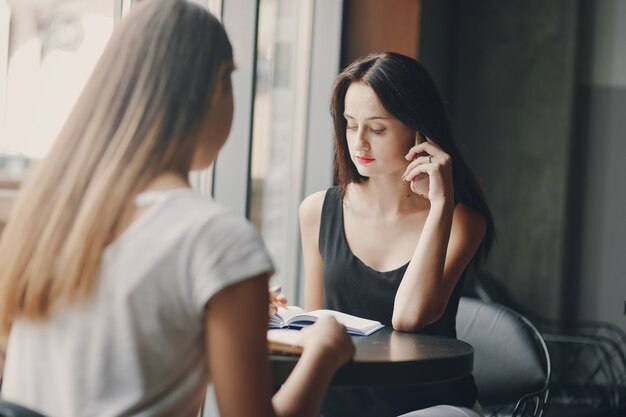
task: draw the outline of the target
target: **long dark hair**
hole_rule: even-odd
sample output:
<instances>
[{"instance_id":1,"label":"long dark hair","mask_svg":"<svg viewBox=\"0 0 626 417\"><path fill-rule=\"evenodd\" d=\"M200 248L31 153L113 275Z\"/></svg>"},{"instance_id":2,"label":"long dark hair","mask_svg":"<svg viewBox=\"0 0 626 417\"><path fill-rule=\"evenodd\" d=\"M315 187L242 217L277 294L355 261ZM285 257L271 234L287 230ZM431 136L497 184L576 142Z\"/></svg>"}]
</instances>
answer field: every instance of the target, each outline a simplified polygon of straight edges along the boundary
<instances>
[{"instance_id":1,"label":"long dark hair","mask_svg":"<svg viewBox=\"0 0 626 417\"><path fill-rule=\"evenodd\" d=\"M455 195L455 203L462 203L481 214L486 222L486 234L472 262L476 266L487 256L495 236L495 228L492 215L487 205L484 193L475 174L463 159L455 142L448 114L441 95L434 81L425 67L414 59L395 53L370 54L355 61L339 74L334 85L331 98L331 114L333 118L335 133L334 178L343 198L348 184L363 182L368 178L360 175L351 159L346 138L346 121L344 117L345 98L349 85L356 81L364 82L373 89L383 107L395 118L413 130L429 138L444 150L453 160L453 180Z\"/></svg>"}]
</instances>

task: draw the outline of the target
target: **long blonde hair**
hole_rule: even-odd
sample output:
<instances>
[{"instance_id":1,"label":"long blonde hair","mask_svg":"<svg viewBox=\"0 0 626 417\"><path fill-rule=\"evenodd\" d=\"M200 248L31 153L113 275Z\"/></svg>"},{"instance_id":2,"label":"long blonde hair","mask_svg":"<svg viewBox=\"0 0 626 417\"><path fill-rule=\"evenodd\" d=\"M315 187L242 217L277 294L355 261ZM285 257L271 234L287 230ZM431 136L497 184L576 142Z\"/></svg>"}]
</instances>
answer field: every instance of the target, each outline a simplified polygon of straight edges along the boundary
<instances>
[{"instance_id":1,"label":"long blonde hair","mask_svg":"<svg viewBox=\"0 0 626 417\"><path fill-rule=\"evenodd\" d=\"M85 299L90 295L97 279L102 253L113 237L136 194L161 172L174 171L184 175L188 174L196 144L193 134L206 114L221 65L232 59L232 49L222 25L206 9L185 0L143 1L126 17L112 37L77 103L49 154L29 177L20 193L0 242L0 339L5 340L16 317L21 316L33 319L47 319L55 307Z\"/></svg>"}]
</instances>

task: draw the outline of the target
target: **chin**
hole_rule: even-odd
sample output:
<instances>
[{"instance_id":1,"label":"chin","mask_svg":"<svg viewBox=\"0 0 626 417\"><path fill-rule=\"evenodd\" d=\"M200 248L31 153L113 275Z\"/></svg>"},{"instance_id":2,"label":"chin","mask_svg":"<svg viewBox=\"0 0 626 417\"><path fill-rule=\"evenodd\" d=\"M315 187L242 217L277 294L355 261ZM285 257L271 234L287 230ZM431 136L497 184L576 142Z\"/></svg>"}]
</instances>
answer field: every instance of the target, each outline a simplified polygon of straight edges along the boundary
<instances>
[{"instance_id":1,"label":"chin","mask_svg":"<svg viewBox=\"0 0 626 417\"><path fill-rule=\"evenodd\" d=\"M367 169L362 169L364 168L356 164L353 165L359 175L364 176L368 176Z\"/></svg>"}]
</instances>

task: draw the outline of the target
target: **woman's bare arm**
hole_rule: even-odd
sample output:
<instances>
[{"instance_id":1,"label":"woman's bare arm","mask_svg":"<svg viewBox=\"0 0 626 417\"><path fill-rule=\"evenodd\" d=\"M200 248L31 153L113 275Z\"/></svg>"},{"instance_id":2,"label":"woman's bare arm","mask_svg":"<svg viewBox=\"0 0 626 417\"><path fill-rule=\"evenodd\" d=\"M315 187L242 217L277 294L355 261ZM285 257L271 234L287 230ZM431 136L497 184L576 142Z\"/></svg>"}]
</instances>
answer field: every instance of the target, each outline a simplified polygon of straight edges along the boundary
<instances>
[{"instance_id":1,"label":"woman's bare arm","mask_svg":"<svg viewBox=\"0 0 626 417\"><path fill-rule=\"evenodd\" d=\"M393 325L396 330L409 331L416 331L439 319L445 310L451 295L463 271L467 266L476 252L485 233L486 227L484 219L480 215L462 204L458 204L451 215L446 214L447 207L432 207L425 224L417 246L397 292L394 306Z\"/></svg>"},{"instance_id":2,"label":"woman's bare arm","mask_svg":"<svg viewBox=\"0 0 626 417\"><path fill-rule=\"evenodd\" d=\"M299 219L304 261L305 273L305 309L308 311L316 310L322 308L323 288L322 274L323 264L319 249L319 236L322 207L326 192L322 191L311 195L302 202L299 209Z\"/></svg>"},{"instance_id":3,"label":"woman's bare arm","mask_svg":"<svg viewBox=\"0 0 626 417\"><path fill-rule=\"evenodd\" d=\"M271 383L266 338L268 301L267 297L268 275L261 275L228 287L216 294L207 304L205 318L207 354L211 379L214 385L221 416L314 416L326 388L336 369L352 356L354 348L343 327L334 321L324 321L311 327L310 331L314 335L306 340L303 354L292 374L278 393L271 399Z\"/></svg>"},{"instance_id":4,"label":"woman's bare arm","mask_svg":"<svg viewBox=\"0 0 626 417\"><path fill-rule=\"evenodd\" d=\"M454 192L452 184L452 162L450 157L432 142L428 141L415 146L406 157L411 160L416 155L426 153L431 156L422 156L414 159L407 169L405 179L409 181L424 175L429 176L429 188L427 197L430 201L430 209L415 250L396 294L392 322L395 329L405 331L416 331L439 319L445 310L449 299L462 273L476 252L485 234L486 223L480 214L461 204L454 205Z\"/></svg>"}]
</instances>

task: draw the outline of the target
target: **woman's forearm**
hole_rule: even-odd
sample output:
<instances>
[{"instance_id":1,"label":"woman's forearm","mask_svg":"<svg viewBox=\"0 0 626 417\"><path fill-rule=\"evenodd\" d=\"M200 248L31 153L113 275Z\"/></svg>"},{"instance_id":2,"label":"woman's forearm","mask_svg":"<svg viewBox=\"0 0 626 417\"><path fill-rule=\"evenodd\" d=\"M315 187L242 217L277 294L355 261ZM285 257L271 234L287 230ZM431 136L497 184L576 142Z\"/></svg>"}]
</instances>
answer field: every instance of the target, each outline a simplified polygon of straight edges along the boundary
<instances>
[{"instance_id":1,"label":"woman's forearm","mask_svg":"<svg viewBox=\"0 0 626 417\"><path fill-rule=\"evenodd\" d=\"M447 300L443 284L443 274L454 209L453 201L439 200L432 203L419 240L395 297L392 321L395 330L411 331L418 330L439 318L444 311Z\"/></svg>"},{"instance_id":2,"label":"woman's forearm","mask_svg":"<svg viewBox=\"0 0 626 417\"><path fill-rule=\"evenodd\" d=\"M305 351L291 374L283 386L274 396L272 400L274 409L277 416L285 417L288 416L312 416L316 415L317 409L325 393L326 389L336 370L338 365L332 365L332 358L323 358L324 353L312 352L307 352L305 348Z\"/></svg>"}]
</instances>

